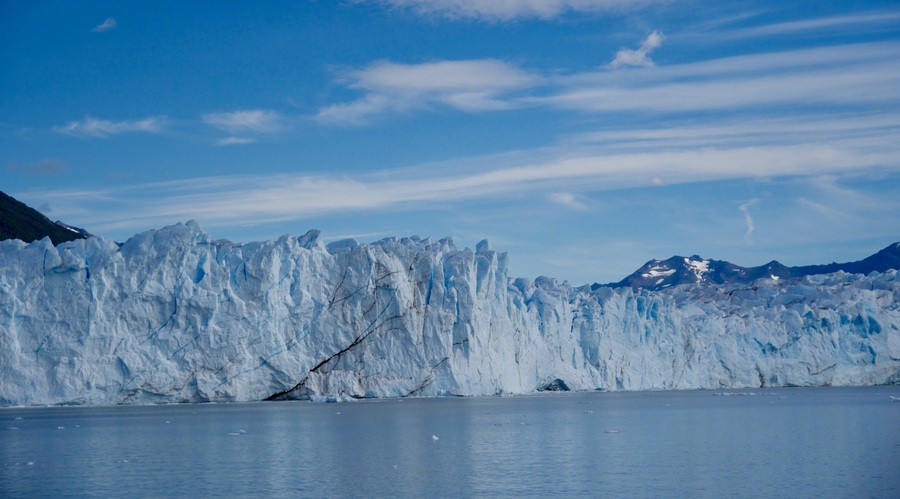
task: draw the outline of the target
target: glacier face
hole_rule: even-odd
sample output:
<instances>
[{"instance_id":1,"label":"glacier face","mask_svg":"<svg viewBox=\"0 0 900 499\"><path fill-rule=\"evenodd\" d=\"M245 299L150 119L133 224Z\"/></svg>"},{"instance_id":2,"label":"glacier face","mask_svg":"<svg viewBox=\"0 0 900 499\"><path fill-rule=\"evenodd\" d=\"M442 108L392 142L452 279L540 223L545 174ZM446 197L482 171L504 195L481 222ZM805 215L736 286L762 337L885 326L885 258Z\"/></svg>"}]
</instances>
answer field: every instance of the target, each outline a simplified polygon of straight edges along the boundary
<instances>
[{"instance_id":1,"label":"glacier face","mask_svg":"<svg viewBox=\"0 0 900 499\"><path fill-rule=\"evenodd\" d=\"M900 279L895 271L864 275L842 273L720 286L680 286L661 291L576 287L544 277L533 280L509 279L506 254L496 252L484 241L474 250L460 248L450 239L391 238L367 245L350 240L324 244L317 231L267 242L242 244L213 240L194 222L139 234L122 245L96 237L53 246L47 239L28 244L12 239L0 243L0 405L242 401L330 396L381 397L526 393L562 384L576 390L637 390L900 383Z\"/></svg>"}]
</instances>

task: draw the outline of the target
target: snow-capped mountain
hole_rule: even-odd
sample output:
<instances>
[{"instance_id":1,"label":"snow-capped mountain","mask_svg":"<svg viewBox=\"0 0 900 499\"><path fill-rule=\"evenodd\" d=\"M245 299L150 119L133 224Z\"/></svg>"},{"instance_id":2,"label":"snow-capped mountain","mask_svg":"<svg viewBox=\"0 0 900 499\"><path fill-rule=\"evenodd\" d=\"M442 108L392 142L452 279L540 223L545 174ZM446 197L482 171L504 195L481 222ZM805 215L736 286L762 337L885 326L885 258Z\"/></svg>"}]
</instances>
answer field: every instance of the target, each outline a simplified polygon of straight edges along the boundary
<instances>
[{"instance_id":1,"label":"snow-capped mountain","mask_svg":"<svg viewBox=\"0 0 900 499\"><path fill-rule=\"evenodd\" d=\"M674 256L666 260L651 260L635 272L617 283L608 284L609 287L630 287L634 289L660 290L684 284L708 284L749 283L759 279L768 278L773 280L839 272L867 274L871 272L884 272L890 269L900 269L900 243L895 243L862 261L821 265L787 267L774 260L764 265L755 267L742 267L726 261L703 259L696 255L689 257Z\"/></svg>"},{"instance_id":2,"label":"snow-capped mountain","mask_svg":"<svg viewBox=\"0 0 900 499\"><path fill-rule=\"evenodd\" d=\"M627 287L659 290L684 284L721 284L733 282L747 283L760 278L783 278L790 277L790 269L774 261L764 266L752 268L744 268L725 261L705 259L696 255L689 257L674 256L666 260L651 260L634 273L617 283L609 284L610 287Z\"/></svg>"},{"instance_id":3,"label":"snow-capped mountain","mask_svg":"<svg viewBox=\"0 0 900 499\"><path fill-rule=\"evenodd\" d=\"M718 388L805 385L860 385L900 383L900 278L895 270L865 275L843 273L708 286L701 278L717 269L712 262L691 258L681 270L701 277L700 285L676 286L657 291L585 286L577 289L549 278L511 279L507 269L508 257L482 242L473 250L459 247L450 239L389 238L369 245L350 240L325 244L317 231L267 242L240 244L214 240L193 222L138 234L123 244L97 237L53 245L48 238L31 243L8 239L0 244L0 405L232 401L332 397L384 397L526 393L542 390L624 390Z\"/></svg>"}]
</instances>

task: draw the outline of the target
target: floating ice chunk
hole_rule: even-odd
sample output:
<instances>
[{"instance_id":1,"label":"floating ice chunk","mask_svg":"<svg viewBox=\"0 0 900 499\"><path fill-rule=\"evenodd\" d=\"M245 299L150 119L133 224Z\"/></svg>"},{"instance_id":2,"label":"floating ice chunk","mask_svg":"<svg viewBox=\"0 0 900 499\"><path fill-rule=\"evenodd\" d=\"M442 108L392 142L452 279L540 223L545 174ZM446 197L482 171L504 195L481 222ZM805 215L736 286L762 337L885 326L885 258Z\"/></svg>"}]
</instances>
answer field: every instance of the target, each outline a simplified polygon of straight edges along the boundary
<instances>
[{"instance_id":1,"label":"floating ice chunk","mask_svg":"<svg viewBox=\"0 0 900 499\"><path fill-rule=\"evenodd\" d=\"M309 403L341 403L354 401L357 400L350 396L339 394L327 394L323 395L311 394L309 396Z\"/></svg>"},{"instance_id":2,"label":"floating ice chunk","mask_svg":"<svg viewBox=\"0 0 900 499\"><path fill-rule=\"evenodd\" d=\"M438 441L439 439L439 437L435 435L432 435L432 440L434 441Z\"/></svg>"}]
</instances>

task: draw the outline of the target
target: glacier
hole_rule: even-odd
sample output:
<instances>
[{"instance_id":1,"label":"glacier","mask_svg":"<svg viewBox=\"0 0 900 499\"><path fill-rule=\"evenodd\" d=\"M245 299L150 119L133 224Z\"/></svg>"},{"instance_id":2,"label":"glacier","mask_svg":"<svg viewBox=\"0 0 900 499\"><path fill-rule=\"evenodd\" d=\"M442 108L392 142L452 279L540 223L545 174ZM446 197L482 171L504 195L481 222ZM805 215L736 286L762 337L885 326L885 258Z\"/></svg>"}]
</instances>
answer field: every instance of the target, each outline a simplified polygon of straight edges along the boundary
<instances>
[{"instance_id":1,"label":"glacier","mask_svg":"<svg viewBox=\"0 0 900 499\"><path fill-rule=\"evenodd\" d=\"M900 280L895 270L862 274L837 273L719 285L681 285L657 291L591 286L574 287L551 278L515 279L508 276L508 257L483 241L474 249L460 248L453 239L388 238L368 245L347 239L326 244L318 230L270 241L240 244L214 239L194 221L137 234L122 245L99 236L53 245L48 238L28 244L18 240L0 241L0 405L121 404L517 394L548 390L634 390L900 384Z\"/></svg>"}]
</instances>

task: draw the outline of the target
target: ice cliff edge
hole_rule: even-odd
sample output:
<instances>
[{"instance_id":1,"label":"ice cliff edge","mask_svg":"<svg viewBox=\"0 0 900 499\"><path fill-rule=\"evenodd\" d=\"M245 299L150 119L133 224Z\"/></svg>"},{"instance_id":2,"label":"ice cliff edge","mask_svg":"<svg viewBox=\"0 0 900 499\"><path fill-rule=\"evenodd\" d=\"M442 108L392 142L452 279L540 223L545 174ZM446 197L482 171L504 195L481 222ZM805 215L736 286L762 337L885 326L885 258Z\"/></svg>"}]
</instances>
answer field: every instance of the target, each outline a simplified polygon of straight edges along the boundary
<instances>
[{"instance_id":1,"label":"ice cliff edge","mask_svg":"<svg viewBox=\"0 0 900 499\"><path fill-rule=\"evenodd\" d=\"M678 286L661 291L576 287L543 277L534 281L508 278L507 256L481 243L474 250L458 247L452 239L389 238L369 245L349 240L325 244L317 232L260 243L237 244L212 240L194 221L136 235L121 246L110 240L94 237L53 246L48 239L26 244L17 240L0 241L0 405L237 401L302 398L313 396L388 397L417 395L526 393L544 389L607 390L674 389L807 385L868 385L900 382L900 279L895 271L865 275L840 273L779 280L761 279L745 284Z\"/></svg>"}]
</instances>

